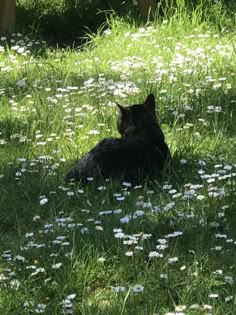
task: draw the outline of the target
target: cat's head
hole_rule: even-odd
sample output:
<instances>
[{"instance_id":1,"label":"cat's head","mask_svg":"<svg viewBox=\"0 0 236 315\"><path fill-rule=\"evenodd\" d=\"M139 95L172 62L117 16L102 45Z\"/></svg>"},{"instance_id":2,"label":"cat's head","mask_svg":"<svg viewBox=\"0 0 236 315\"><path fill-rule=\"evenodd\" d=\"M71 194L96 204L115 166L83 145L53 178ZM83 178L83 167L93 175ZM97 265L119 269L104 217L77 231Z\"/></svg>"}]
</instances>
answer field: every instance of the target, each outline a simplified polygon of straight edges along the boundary
<instances>
[{"instance_id":1,"label":"cat's head","mask_svg":"<svg viewBox=\"0 0 236 315\"><path fill-rule=\"evenodd\" d=\"M155 98L153 94L148 95L148 96L143 104L137 104L124 107L118 104L117 103L119 110L119 114L117 124L118 130L122 137L130 137L128 136L146 138L149 136L151 128L160 128L157 118L156 113L156 109Z\"/></svg>"}]
</instances>

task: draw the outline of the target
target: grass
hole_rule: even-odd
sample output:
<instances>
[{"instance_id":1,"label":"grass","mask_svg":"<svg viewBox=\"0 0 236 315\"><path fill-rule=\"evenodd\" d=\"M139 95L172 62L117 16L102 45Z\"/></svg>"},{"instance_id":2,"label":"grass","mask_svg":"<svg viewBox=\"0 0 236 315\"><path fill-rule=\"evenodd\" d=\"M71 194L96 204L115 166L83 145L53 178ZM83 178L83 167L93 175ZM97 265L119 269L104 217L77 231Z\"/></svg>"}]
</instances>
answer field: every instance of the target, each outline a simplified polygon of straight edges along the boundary
<instances>
[{"instance_id":1,"label":"grass","mask_svg":"<svg viewBox=\"0 0 236 315\"><path fill-rule=\"evenodd\" d=\"M0 310L1 314L161 314L218 314L235 314L236 306L235 292L236 286L235 258L236 232L235 206L236 146L235 120L236 84L235 34L231 31L234 21L226 18L222 8L215 5L215 23L194 13L191 18L184 12L169 19L140 27L115 19L111 20L109 29L90 38L90 43L82 49L50 50L43 42L24 36L14 35L10 43L1 38L0 66L1 70L0 83L0 237ZM143 101L150 91L156 95L160 120L172 153L171 170L158 182L145 182L140 186L130 187L128 183L107 182L97 185L92 182L85 186L66 186L62 177L70 166L101 139L107 136L117 136L115 101L125 105Z\"/></svg>"}]
</instances>

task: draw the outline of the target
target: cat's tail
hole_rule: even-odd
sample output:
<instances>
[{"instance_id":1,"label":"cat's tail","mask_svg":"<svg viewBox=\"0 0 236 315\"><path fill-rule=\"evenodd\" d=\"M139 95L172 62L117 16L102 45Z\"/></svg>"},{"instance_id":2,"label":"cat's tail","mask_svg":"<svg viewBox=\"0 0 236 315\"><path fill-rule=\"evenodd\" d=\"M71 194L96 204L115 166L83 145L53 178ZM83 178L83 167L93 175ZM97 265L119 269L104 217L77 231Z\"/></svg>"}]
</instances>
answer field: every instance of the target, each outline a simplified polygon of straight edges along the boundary
<instances>
[{"instance_id":1,"label":"cat's tail","mask_svg":"<svg viewBox=\"0 0 236 315\"><path fill-rule=\"evenodd\" d=\"M66 183L75 182L80 182L84 181L88 178L93 178L99 175L99 172L97 164L94 160L93 158L93 154L90 152L84 156L78 163L67 172L64 178L64 179Z\"/></svg>"}]
</instances>

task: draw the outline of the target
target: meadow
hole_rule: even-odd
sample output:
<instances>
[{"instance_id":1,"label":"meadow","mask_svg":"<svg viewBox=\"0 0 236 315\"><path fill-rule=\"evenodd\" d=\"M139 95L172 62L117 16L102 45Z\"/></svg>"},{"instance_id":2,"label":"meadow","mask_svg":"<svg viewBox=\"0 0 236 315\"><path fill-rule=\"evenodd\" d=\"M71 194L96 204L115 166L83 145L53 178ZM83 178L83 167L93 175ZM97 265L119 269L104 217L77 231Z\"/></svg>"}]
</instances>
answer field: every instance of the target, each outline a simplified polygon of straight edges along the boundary
<instances>
[{"instance_id":1,"label":"meadow","mask_svg":"<svg viewBox=\"0 0 236 315\"><path fill-rule=\"evenodd\" d=\"M10 38L0 37L0 295L0 314L123 314L195 315L199 314L232 315L236 314L236 205L236 121L235 117L236 95L236 47L235 18L226 14L218 2L211 8L214 20L209 19L197 10L190 15L182 10L170 18L140 26L122 20L115 17L95 35L88 35L88 43L82 47L59 49L48 47L46 43L35 36L17 33ZM108 136L118 136L116 125L117 110L115 102L125 105L143 102L150 91L156 95L158 115L172 155L170 167L160 180L133 186L127 182L120 183L107 180L100 184L88 178L88 184L65 184L63 178L66 171L85 153L101 139Z\"/></svg>"}]
</instances>

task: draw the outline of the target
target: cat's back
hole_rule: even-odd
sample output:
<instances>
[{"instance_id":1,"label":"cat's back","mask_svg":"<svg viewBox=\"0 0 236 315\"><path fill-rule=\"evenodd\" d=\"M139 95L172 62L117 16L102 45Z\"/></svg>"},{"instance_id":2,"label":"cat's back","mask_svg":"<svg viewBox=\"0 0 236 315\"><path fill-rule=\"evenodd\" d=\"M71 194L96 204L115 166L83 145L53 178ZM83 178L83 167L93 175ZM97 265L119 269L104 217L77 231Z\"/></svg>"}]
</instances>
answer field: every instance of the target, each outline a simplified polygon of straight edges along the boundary
<instances>
[{"instance_id":1,"label":"cat's back","mask_svg":"<svg viewBox=\"0 0 236 315\"><path fill-rule=\"evenodd\" d=\"M160 172L166 159L166 158L160 150L143 139L136 137L132 137L130 138L105 138L83 157L75 167L67 173L66 178L67 182L72 179L79 180L83 180L89 177L113 178L117 179L119 178L128 179L139 176L147 176L150 172L156 173Z\"/></svg>"}]
</instances>

